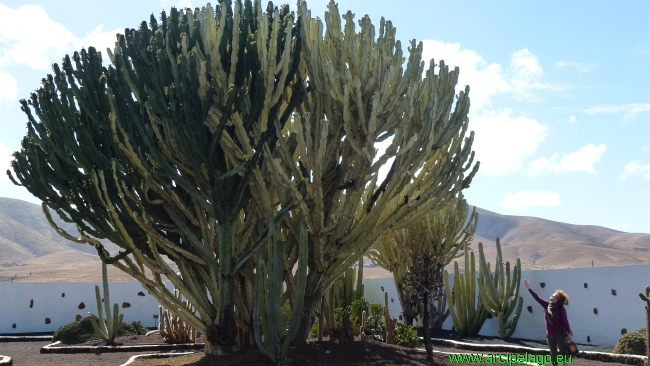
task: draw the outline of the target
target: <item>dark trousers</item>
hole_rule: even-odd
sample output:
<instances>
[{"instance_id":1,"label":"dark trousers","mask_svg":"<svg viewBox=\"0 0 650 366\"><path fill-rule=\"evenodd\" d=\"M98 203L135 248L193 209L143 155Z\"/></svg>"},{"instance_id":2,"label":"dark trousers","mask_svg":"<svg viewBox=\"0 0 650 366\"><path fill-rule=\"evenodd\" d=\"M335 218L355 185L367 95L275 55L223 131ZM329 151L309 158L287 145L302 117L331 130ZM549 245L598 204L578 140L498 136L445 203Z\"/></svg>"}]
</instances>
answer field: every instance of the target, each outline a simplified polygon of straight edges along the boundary
<instances>
[{"instance_id":1,"label":"dark trousers","mask_svg":"<svg viewBox=\"0 0 650 366\"><path fill-rule=\"evenodd\" d=\"M566 346L566 336L563 334L547 334L547 341L550 349L552 364L557 366L558 362L557 363L558 347L559 349L559 354L564 355L566 360L566 355L568 354L568 350Z\"/></svg>"}]
</instances>

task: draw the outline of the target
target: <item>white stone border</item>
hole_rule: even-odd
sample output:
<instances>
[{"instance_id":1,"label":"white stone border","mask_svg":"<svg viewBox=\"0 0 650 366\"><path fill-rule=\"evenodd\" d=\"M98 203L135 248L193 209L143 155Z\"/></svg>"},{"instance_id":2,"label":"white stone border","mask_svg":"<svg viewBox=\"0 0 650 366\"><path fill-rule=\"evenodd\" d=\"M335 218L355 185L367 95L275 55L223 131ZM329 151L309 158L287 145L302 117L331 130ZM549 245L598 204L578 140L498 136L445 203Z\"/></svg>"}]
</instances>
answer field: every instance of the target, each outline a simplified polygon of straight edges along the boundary
<instances>
[{"instance_id":1,"label":"white stone border","mask_svg":"<svg viewBox=\"0 0 650 366\"><path fill-rule=\"evenodd\" d=\"M131 357L128 361L120 366L127 366L135 362L139 359L149 359L164 358L168 358L180 356L185 356L195 354L201 352L180 352L178 353L161 353L149 354L135 355Z\"/></svg>"},{"instance_id":2,"label":"white stone border","mask_svg":"<svg viewBox=\"0 0 650 366\"><path fill-rule=\"evenodd\" d=\"M184 351L190 349L200 349L204 347L204 343L192 343L170 344L139 344L124 346L73 346L75 345L61 347L62 343L61 340L53 343L46 345L41 348L40 353L64 353L68 354L91 353L96 353L101 352L105 353L112 352L141 352L160 350L180 350Z\"/></svg>"}]
</instances>

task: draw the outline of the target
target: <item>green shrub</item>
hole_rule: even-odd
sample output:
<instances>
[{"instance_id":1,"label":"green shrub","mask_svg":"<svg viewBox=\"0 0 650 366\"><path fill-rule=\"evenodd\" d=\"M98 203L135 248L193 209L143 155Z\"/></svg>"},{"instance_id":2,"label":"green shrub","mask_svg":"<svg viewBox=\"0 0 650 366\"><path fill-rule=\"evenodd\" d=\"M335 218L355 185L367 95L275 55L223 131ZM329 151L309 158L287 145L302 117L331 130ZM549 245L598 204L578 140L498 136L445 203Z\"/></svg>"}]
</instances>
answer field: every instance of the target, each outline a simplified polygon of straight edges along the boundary
<instances>
[{"instance_id":1,"label":"green shrub","mask_svg":"<svg viewBox=\"0 0 650 366\"><path fill-rule=\"evenodd\" d=\"M318 336L318 322L314 322L310 330L310 334L309 337L312 338L317 338Z\"/></svg>"},{"instance_id":2,"label":"green shrub","mask_svg":"<svg viewBox=\"0 0 650 366\"><path fill-rule=\"evenodd\" d=\"M417 331L410 325L404 325L403 323L397 322L395 332L395 341L397 345L413 348L417 346L419 342Z\"/></svg>"},{"instance_id":3,"label":"green shrub","mask_svg":"<svg viewBox=\"0 0 650 366\"><path fill-rule=\"evenodd\" d=\"M646 356L646 339L647 337L646 328L630 333L623 334L619 339L616 346L613 351L614 354L625 354Z\"/></svg>"},{"instance_id":4,"label":"green shrub","mask_svg":"<svg viewBox=\"0 0 650 366\"><path fill-rule=\"evenodd\" d=\"M131 324L131 325L134 329L137 335L144 335L148 333L149 331L148 329L141 324L141 322L137 321L133 321Z\"/></svg>"},{"instance_id":5,"label":"green shrub","mask_svg":"<svg viewBox=\"0 0 650 366\"><path fill-rule=\"evenodd\" d=\"M65 325L56 330L52 338L52 341L60 341L65 344L74 344L88 342L86 341L101 340L95 333L95 331L92 325L91 318L87 316L78 321L72 322ZM143 329L147 330L138 322L134 322L130 324L122 322L117 337L138 335L144 333L138 333ZM137 326L133 323L140 324Z\"/></svg>"},{"instance_id":6,"label":"green shrub","mask_svg":"<svg viewBox=\"0 0 650 366\"><path fill-rule=\"evenodd\" d=\"M385 323L383 318L384 306L382 303L369 304L369 309L367 321L367 327L365 333L370 340L381 342L385 342L386 333L385 328Z\"/></svg>"}]
</instances>

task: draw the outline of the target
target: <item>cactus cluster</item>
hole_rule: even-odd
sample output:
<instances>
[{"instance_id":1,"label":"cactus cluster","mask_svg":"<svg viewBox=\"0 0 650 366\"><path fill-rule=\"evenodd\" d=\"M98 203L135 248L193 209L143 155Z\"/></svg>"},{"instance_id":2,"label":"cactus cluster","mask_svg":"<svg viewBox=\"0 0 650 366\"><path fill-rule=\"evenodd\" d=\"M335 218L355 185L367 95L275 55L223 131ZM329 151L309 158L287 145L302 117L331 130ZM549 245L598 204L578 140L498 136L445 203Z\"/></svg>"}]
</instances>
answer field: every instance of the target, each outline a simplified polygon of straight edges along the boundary
<instances>
[{"instance_id":1,"label":"cactus cluster","mask_svg":"<svg viewBox=\"0 0 650 366\"><path fill-rule=\"evenodd\" d=\"M259 249L257 264L253 312L254 328L257 345L262 353L270 358L275 365L284 365L289 363L288 353L289 347L296 334L303 305L307 272L308 244L308 235L306 226L304 222L300 225L298 261L298 267L296 271L297 281L289 319L285 319L284 313L280 310L282 304L284 267L284 241L279 238L273 215L269 219L266 244Z\"/></svg>"},{"instance_id":2,"label":"cactus cluster","mask_svg":"<svg viewBox=\"0 0 650 366\"><path fill-rule=\"evenodd\" d=\"M494 269L494 273L491 273L489 264L485 260L482 243L478 243L479 249L480 271L478 282L480 297L482 303L486 310L493 315L497 316L498 324L498 330L500 338L509 338L515 330L523 305L523 298L519 296L519 289L521 274L521 263L519 258L517 258L517 264L514 266L512 276L510 269L510 261L506 262L504 268L499 238L497 236L496 241L497 256Z\"/></svg>"},{"instance_id":3,"label":"cactus cluster","mask_svg":"<svg viewBox=\"0 0 650 366\"><path fill-rule=\"evenodd\" d=\"M413 258L426 251L434 254L441 259L438 266L432 270L438 272L441 278L444 266L463 254L462 249L469 246L474 234L478 219L478 215L474 208L470 214L468 204L461 193L444 208L436 212L431 212L422 219L412 223L408 227L398 230L389 230L376 241L367 254L374 264L378 265L392 273L402 307L406 325L411 324L416 315L420 315L419 308L408 299L408 287L405 280L407 273L415 271ZM435 289L435 295L430 297L432 311L430 315L432 324L439 328L449 312L445 310L445 294L441 287L444 283L440 282L440 288ZM385 213L387 215L401 205L404 201L394 200L389 205Z\"/></svg>"},{"instance_id":4,"label":"cactus cluster","mask_svg":"<svg viewBox=\"0 0 650 366\"><path fill-rule=\"evenodd\" d=\"M119 307L118 303L114 303L112 313L110 307L110 296L107 275L107 267L106 263L102 261L102 277L104 296L104 300L105 307L102 306L102 301L99 286L95 284L95 290L98 314L96 317L93 313L89 313L93 327L97 336L104 340L109 344L114 344L114 341L119 331L124 315L119 313ZM103 312L103 307L105 311L105 318Z\"/></svg>"},{"instance_id":5,"label":"cactus cluster","mask_svg":"<svg viewBox=\"0 0 650 366\"><path fill-rule=\"evenodd\" d=\"M189 324L185 322L182 318L177 315L178 311L173 311L169 309L165 309L161 306L159 306L159 326L158 330L160 335L168 342L175 343L194 343L196 340L196 330ZM182 297L179 291L175 288L174 294L184 305L192 313L196 313L196 308L188 301L183 301Z\"/></svg>"},{"instance_id":6,"label":"cactus cluster","mask_svg":"<svg viewBox=\"0 0 650 366\"><path fill-rule=\"evenodd\" d=\"M457 332L463 335L473 336L478 334L488 316L488 312L483 304L477 291L477 281L474 252L469 253L466 247L464 251L465 268L465 272L460 274L458 263L454 261L454 280L453 291L449 284L448 273L444 271L444 287L447 300L449 303L449 311L454 325Z\"/></svg>"},{"instance_id":7,"label":"cactus cluster","mask_svg":"<svg viewBox=\"0 0 650 366\"><path fill-rule=\"evenodd\" d=\"M395 344L395 332L397 320L396 318L391 317L388 304L388 294L386 291L384 294L385 296L384 315L386 334L386 344Z\"/></svg>"},{"instance_id":8,"label":"cactus cluster","mask_svg":"<svg viewBox=\"0 0 650 366\"><path fill-rule=\"evenodd\" d=\"M113 65L103 67L101 53L91 46L55 65L38 90L20 104L28 119L27 134L11 165L10 179L43 201L42 207L51 225L66 239L95 246L101 259L133 277L167 309L173 309L181 319L206 336L206 354L234 353L250 331L256 254L265 241L250 233L270 212L279 216L291 211L288 227L297 232L297 220L304 221L309 232L308 275L298 330L300 342L307 338L315 305L341 273L349 269L387 229L400 229L445 205L470 184L479 167L472 150L473 133L468 133L469 87L456 94L459 71L438 60L424 73L421 43L411 42L406 58L392 23L382 19L377 30L368 17L360 18L358 30L352 12L342 15L332 0L323 20L312 17L305 1L300 1L295 14L286 6L264 8L260 0L227 0L215 6L171 11L118 35L115 48L107 52ZM291 269L302 257L300 239L284 242L287 262L277 266ZM51 210L78 227L78 237L57 227L49 215ZM302 274L288 274L284 279L288 289L284 302L296 293ZM195 314L163 284L168 281L197 309ZM122 249L112 256L96 238L110 240ZM373 146L391 135L393 141L382 155ZM378 170L393 158L389 173L380 182ZM389 215L383 215L393 199L403 200ZM169 266L168 259L176 263L181 277Z\"/></svg>"}]
</instances>

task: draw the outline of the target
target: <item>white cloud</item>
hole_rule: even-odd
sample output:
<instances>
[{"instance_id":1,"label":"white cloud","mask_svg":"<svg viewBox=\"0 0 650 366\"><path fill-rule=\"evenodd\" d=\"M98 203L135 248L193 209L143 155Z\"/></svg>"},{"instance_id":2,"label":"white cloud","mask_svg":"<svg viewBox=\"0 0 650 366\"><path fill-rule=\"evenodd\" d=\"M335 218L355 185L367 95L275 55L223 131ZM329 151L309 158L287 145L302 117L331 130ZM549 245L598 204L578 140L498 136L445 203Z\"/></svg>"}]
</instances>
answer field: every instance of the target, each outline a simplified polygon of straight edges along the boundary
<instances>
[{"instance_id":1,"label":"white cloud","mask_svg":"<svg viewBox=\"0 0 650 366\"><path fill-rule=\"evenodd\" d=\"M163 7L165 11L168 11L172 6L177 8L179 9L190 8L195 9L192 5L192 1L190 0L160 0L159 4L162 8Z\"/></svg>"},{"instance_id":2,"label":"white cloud","mask_svg":"<svg viewBox=\"0 0 650 366\"><path fill-rule=\"evenodd\" d=\"M14 9L0 3L0 65L13 64L22 64L38 70L48 70L53 62L59 62L64 54L70 54L84 46L94 45L100 50L105 51L106 46L113 46L116 32L123 32L123 28L107 32L101 32L102 24L83 38L78 38L74 35L62 24L53 21L42 7L33 5L27 5ZM107 41L112 36L112 42Z\"/></svg>"},{"instance_id":3,"label":"white cloud","mask_svg":"<svg viewBox=\"0 0 650 366\"><path fill-rule=\"evenodd\" d=\"M557 62L556 66L561 68L568 67L574 68L576 71L580 72L585 73L593 71L598 68L597 64L584 63L580 62L571 62L559 61L561 62Z\"/></svg>"},{"instance_id":4,"label":"white cloud","mask_svg":"<svg viewBox=\"0 0 650 366\"><path fill-rule=\"evenodd\" d=\"M601 143L597 146L590 143L573 153L567 154L560 159L558 154L553 154L552 158L540 158L530 162L526 171L530 176L538 176L550 173L557 174L567 172L577 172L582 171L591 173L595 173L594 164L598 162L606 150L606 145Z\"/></svg>"},{"instance_id":5,"label":"white cloud","mask_svg":"<svg viewBox=\"0 0 650 366\"><path fill-rule=\"evenodd\" d=\"M641 150L641 151L646 152L650 152L650 146L644 146L646 147L642 147Z\"/></svg>"},{"instance_id":6,"label":"white cloud","mask_svg":"<svg viewBox=\"0 0 650 366\"><path fill-rule=\"evenodd\" d=\"M433 40L423 40L423 59L426 63L425 72L428 67L429 60L433 58L437 65L441 59L452 68L457 66L461 69L457 86L457 90L463 90L466 85L470 85L470 94L473 113L490 105L490 97L498 93L512 93L516 98L534 101L540 100L532 93L536 90L550 90L555 91L564 89L564 87L543 82L543 70L536 55L525 48L512 53L510 66L506 69L497 63L489 63L473 50L464 49L457 43L446 43Z\"/></svg>"},{"instance_id":7,"label":"white cloud","mask_svg":"<svg viewBox=\"0 0 650 366\"><path fill-rule=\"evenodd\" d=\"M17 81L13 76L0 70L0 101L5 100L10 101L14 100L18 93Z\"/></svg>"},{"instance_id":8,"label":"white cloud","mask_svg":"<svg viewBox=\"0 0 650 366\"><path fill-rule=\"evenodd\" d=\"M642 164L640 160L636 160L628 163L624 166L623 172L620 174L619 179L624 182L628 176L640 176L646 179L650 179L650 163L646 164Z\"/></svg>"},{"instance_id":9,"label":"white cloud","mask_svg":"<svg viewBox=\"0 0 650 366\"><path fill-rule=\"evenodd\" d=\"M616 105L607 105L593 106L586 109L583 112L589 115L604 113L612 113L623 112L625 118L630 118L634 117L638 113L650 111L650 103L630 103L632 104Z\"/></svg>"},{"instance_id":10,"label":"white cloud","mask_svg":"<svg viewBox=\"0 0 650 366\"><path fill-rule=\"evenodd\" d=\"M520 191L515 194L510 193L506 193L500 203L500 206L513 209L521 209L527 207L550 207L559 205L560 201L559 194L555 192L548 192L544 190L539 190L537 191Z\"/></svg>"},{"instance_id":11,"label":"white cloud","mask_svg":"<svg viewBox=\"0 0 650 366\"><path fill-rule=\"evenodd\" d=\"M578 123L577 122L577 120L575 116L574 115L570 115L572 116L569 116L567 120L572 124Z\"/></svg>"},{"instance_id":12,"label":"white cloud","mask_svg":"<svg viewBox=\"0 0 650 366\"><path fill-rule=\"evenodd\" d=\"M547 90L556 91L563 90L565 87L542 82L543 70L538 60L536 55L531 52L526 48L513 52L511 63L508 70L511 75L510 81L511 91L517 98L535 101L539 100L533 93L534 90Z\"/></svg>"},{"instance_id":13,"label":"white cloud","mask_svg":"<svg viewBox=\"0 0 650 366\"><path fill-rule=\"evenodd\" d=\"M428 69L430 59L433 59L438 66L440 60L444 60L446 65L451 69L457 66L460 70L459 78L457 86L457 90L464 90L466 85L470 85L470 97L473 111L479 110L489 103L490 96L496 93L507 91L509 87L504 78L501 66L495 63L489 64L479 55L474 51L466 49L461 49L460 44L456 43L446 43L433 40L423 40L423 56L422 58L425 62L425 71Z\"/></svg>"},{"instance_id":14,"label":"white cloud","mask_svg":"<svg viewBox=\"0 0 650 366\"><path fill-rule=\"evenodd\" d=\"M116 34L119 33L123 34L125 29L115 29L111 31L102 32L103 26L101 23L90 33L81 39L75 41L75 50L79 50L82 48L88 49L88 47L92 46L102 53L102 63L107 64L111 62L106 51L107 48L114 49L116 41Z\"/></svg>"},{"instance_id":15,"label":"white cloud","mask_svg":"<svg viewBox=\"0 0 650 366\"><path fill-rule=\"evenodd\" d=\"M481 163L480 171L492 176L506 174L520 169L527 158L534 154L538 146L547 135L549 128L539 123L533 119L522 116L514 118L510 116L510 110L499 112L489 112L470 120L469 129L475 131L475 138L473 147L476 152L476 157Z\"/></svg>"}]
</instances>

